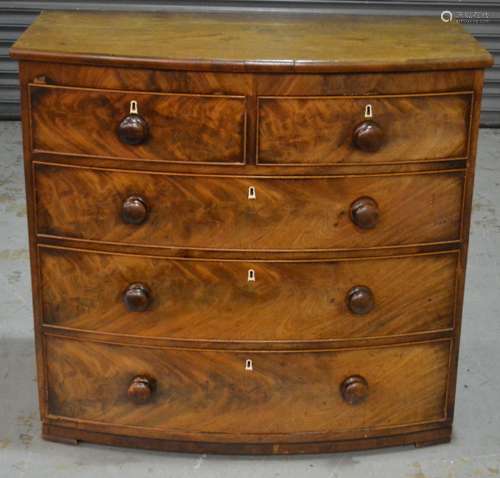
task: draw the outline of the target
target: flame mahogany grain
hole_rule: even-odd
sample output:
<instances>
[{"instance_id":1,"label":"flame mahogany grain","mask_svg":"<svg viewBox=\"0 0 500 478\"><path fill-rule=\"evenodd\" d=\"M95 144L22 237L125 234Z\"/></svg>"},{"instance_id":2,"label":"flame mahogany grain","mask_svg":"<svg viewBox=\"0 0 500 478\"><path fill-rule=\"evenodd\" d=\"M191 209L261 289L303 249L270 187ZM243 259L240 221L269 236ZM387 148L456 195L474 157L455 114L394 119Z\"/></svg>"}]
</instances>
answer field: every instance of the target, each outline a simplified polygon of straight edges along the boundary
<instances>
[{"instance_id":1,"label":"flame mahogany grain","mask_svg":"<svg viewBox=\"0 0 500 478\"><path fill-rule=\"evenodd\" d=\"M177 162L199 162L244 163L245 121L245 102L243 97L232 97L200 95L156 94L139 92L94 90L56 87L44 85L32 85L31 90L31 104L33 131L33 149L57 153L124 158L144 158L158 161ZM128 122L128 133L130 140L125 141L124 116L135 117L134 127ZM128 116L131 101L137 101L140 116L134 115ZM141 129L137 117L143 122Z\"/></svg>"},{"instance_id":2,"label":"flame mahogany grain","mask_svg":"<svg viewBox=\"0 0 500 478\"><path fill-rule=\"evenodd\" d=\"M337 97L259 98L259 139L258 162L262 164L289 164L382 163L422 161L468 157L468 147L470 112L472 97L471 93L406 96L392 96L349 98ZM364 122L365 105L372 105L374 119L370 122Z\"/></svg>"},{"instance_id":3,"label":"flame mahogany grain","mask_svg":"<svg viewBox=\"0 0 500 478\"><path fill-rule=\"evenodd\" d=\"M59 417L75 424L94 423L126 435L147 433L147 428L156 430L158 435L166 439L184 439L193 434L211 441L233 441L248 442L281 440L296 443L311 435L318 441L331 439L340 435L354 437L367 428L379 429L380 433L386 428L424 423L438 424L446 419L446 382L450 352L450 340L406 345L336 351L266 352L210 350L199 351L164 348L145 348L70 340L52 336L46 340L47 348L49 385L48 394L49 413L53 419ZM354 406L343 399L341 386L352 375L362 375L369 385L369 393L363 402ZM128 390L131 382L137 375L152 377L156 383L156 390L139 406L129 399ZM253 371L245 371L246 359L253 360ZM350 396L363 394L359 389Z\"/></svg>"},{"instance_id":4,"label":"flame mahogany grain","mask_svg":"<svg viewBox=\"0 0 500 478\"><path fill-rule=\"evenodd\" d=\"M454 253L376 259L300 262L193 260L176 259L41 247L40 252L44 323L76 330L98 331L117 335L130 334L143 337L160 337L185 340L240 341L262 342L276 340L286 341L303 340L309 341L392 336L451 329L453 324L455 293L454 286L459 257ZM135 285L134 293L149 297L148 308L142 313L128 311L123 303L123 291ZM346 303L346 297L359 289L359 285L369 286L375 303L371 311L356 298ZM255 270L256 282L247 282L248 269ZM362 309L365 315L355 315L351 309L358 312Z\"/></svg>"},{"instance_id":5,"label":"flame mahogany grain","mask_svg":"<svg viewBox=\"0 0 500 478\"><path fill-rule=\"evenodd\" d=\"M37 233L49 236L69 237L116 243L221 250L323 250L352 249L452 241L460 239L461 209L465 174L460 171L431 174L306 178L265 178L191 176L81 168L35 164L35 179L37 195ZM121 216L122 202L128 195L140 195L149 207L148 219L139 226L124 223ZM373 207L362 208L363 216L373 227L366 229L357 226L351 218L351 206L354 201L368 196L377 203L378 221L374 220ZM248 200L248 187L256 188L256 200Z\"/></svg>"},{"instance_id":6,"label":"flame mahogany grain","mask_svg":"<svg viewBox=\"0 0 500 478\"><path fill-rule=\"evenodd\" d=\"M456 23L444 24L437 18L402 18L234 14L226 15L94 13L44 12L10 50L19 63L39 400L44 439L72 443L81 441L173 451L264 454L337 452L406 444L422 445L449 442L453 420L462 309L483 74L493 57ZM136 114L143 120L122 123L125 117ZM255 188L255 199L248 199L249 188Z\"/></svg>"}]
</instances>

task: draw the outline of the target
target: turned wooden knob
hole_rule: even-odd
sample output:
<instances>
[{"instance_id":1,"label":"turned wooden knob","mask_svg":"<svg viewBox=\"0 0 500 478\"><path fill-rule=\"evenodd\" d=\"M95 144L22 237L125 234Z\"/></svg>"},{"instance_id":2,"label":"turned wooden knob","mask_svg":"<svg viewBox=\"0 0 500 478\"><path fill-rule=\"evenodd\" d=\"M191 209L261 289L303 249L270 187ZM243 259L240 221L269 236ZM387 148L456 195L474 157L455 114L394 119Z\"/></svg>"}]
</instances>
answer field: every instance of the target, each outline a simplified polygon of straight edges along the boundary
<instances>
[{"instance_id":1,"label":"turned wooden knob","mask_svg":"<svg viewBox=\"0 0 500 478\"><path fill-rule=\"evenodd\" d=\"M363 315L369 313L373 308L375 304L374 297L372 291L368 287L364 286L353 286L347 294L346 299L349 310L353 313L357 315Z\"/></svg>"},{"instance_id":2,"label":"turned wooden knob","mask_svg":"<svg viewBox=\"0 0 500 478\"><path fill-rule=\"evenodd\" d=\"M122 119L118 126L117 133L120 140L124 143L130 145L138 145L144 143L148 136L148 127L146 122L139 114L131 114Z\"/></svg>"},{"instance_id":3,"label":"turned wooden knob","mask_svg":"<svg viewBox=\"0 0 500 478\"><path fill-rule=\"evenodd\" d=\"M365 121L356 127L353 133L353 144L359 149L365 152L375 152L379 150L382 145L384 137L383 132L379 125L372 121Z\"/></svg>"},{"instance_id":4,"label":"turned wooden knob","mask_svg":"<svg viewBox=\"0 0 500 478\"><path fill-rule=\"evenodd\" d=\"M140 312L145 311L148 307L150 303L150 292L147 287L140 283L133 283L127 287L123 295L123 300L128 310L132 312Z\"/></svg>"},{"instance_id":5,"label":"turned wooden knob","mask_svg":"<svg viewBox=\"0 0 500 478\"><path fill-rule=\"evenodd\" d=\"M362 403L367 398L368 394L368 384L366 380L360 376L356 375L346 378L342 383L340 389L343 400L348 403L352 405L356 405Z\"/></svg>"},{"instance_id":6,"label":"turned wooden knob","mask_svg":"<svg viewBox=\"0 0 500 478\"><path fill-rule=\"evenodd\" d=\"M130 196L123 202L122 209L122 217L123 221L129 224L138 225L142 224L147 218L148 210L146 203L141 197L135 196Z\"/></svg>"},{"instance_id":7,"label":"turned wooden knob","mask_svg":"<svg viewBox=\"0 0 500 478\"><path fill-rule=\"evenodd\" d=\"M379 220L379 209L377 203L372 198L366 197L362 197L352 203L350 211L351 219L354 224L360 228L365 229L371 229L375 227Z\"/></svg>"},{"instance_id":8,"label":"turned wooden knob","mask_svg":"<svg viewBox=\"0 0 500 478\"><path fill-rule=\"evenodd\" d=\"M151 398L153 391L153 381L147 377L141 376L136 376L131 382L128 389L128 398L138 403L142 403L146 402Z\"/></svg>"}]
</instances>

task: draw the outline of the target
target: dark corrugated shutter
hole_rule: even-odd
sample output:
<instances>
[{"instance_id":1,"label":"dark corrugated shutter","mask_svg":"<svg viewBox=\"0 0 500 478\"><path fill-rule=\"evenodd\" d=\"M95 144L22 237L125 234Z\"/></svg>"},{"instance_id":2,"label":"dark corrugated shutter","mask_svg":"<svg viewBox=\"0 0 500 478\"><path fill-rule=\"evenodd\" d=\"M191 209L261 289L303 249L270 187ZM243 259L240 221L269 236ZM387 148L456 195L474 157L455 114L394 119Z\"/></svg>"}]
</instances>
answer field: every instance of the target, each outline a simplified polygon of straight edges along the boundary
<instances>
[{"instance_id":1,"label":"dark corrugated shutter","mask_svg":"<svg viewBox=\"0 0 500 478\"><path fill-rule=\"evenodd\" d=\"M290 0L263 0L259 1L243 0L202 2L180 0L176 1L93 1L89 2L77 1L0 1L0 118L9 119L19 118L19 99L17 75L17 65L8 58L8 48L41 10L60 9L151 11L186 10L204 10L227 11L239 9L261 10L280 10L285 8L297 11L324 11L351 14L392 15L427 15L438 16L442 10L449 10L458 15L471 14L471 12L480 12L487 17L487 22L467 25L467 29L476 36L495 57L496 65L487 72L483 105L482 124L490 126L500 126L500 2L496 0L478 0L437 2L429 0L384 0L368 0L364 1L352 0L339 1L335 0L304 1Z\"/></svg>"}]
</instances>

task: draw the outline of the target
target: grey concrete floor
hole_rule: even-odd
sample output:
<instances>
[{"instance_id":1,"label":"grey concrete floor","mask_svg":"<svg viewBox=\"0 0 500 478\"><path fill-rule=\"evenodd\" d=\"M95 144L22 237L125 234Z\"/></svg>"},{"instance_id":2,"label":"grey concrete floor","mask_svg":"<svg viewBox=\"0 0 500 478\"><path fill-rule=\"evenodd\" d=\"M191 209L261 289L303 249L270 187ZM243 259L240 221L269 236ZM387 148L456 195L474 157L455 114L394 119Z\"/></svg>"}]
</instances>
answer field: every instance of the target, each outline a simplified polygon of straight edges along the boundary
<instances>
[{"instance_id":1,"label":"grey concrete floor","mask_svg":"<svg viewBox=\"0 0 500 478\"><path fill-rule=\"evenodd\" d=\"M82 444L73 446L41 441L36 398L32 317L28 263L28 253L20 129L17 122L0 122L0 478L37 477L176 477L274 477L326 477L330 478L369 477L447 478L500 476L500 267L500 164L500 130L481 130L466 292L454 432L453 441L449 444L419 449L404 447L364 452L314 456L266 457L236 457L172 454Z\"/></svg>"}]
</instances>

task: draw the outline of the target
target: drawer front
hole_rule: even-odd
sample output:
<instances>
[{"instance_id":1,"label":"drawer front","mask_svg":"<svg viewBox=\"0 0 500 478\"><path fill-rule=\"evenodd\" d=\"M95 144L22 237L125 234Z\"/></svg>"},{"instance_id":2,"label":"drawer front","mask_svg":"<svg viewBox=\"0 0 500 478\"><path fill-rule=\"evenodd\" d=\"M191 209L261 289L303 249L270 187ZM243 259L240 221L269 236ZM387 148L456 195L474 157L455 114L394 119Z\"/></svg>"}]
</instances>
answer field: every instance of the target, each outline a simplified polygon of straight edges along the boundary
<instances>
[{"instance_id":1,"label":"drawer front","mask_svg":"<svg viewBox=\"0 0 500 478\"><path fill-rule=\"evenodd\" d=\"M245 98L235 96L163 94L40 86L31 86L32 146L34 150L66 154L190 163L243 163L245 159ZM130 114L132 101L137 102L137 114Z\"/></svg>"},{"instance_id":2,"label":"drawer front","mask_svg":"<svg viewBox=\"0 0 500 478\"><path fill-rule=\"evenodd\" d=\"M433 422L445 419L445 408L450 342L444 341L410 345L338 351L294 352L240 352L145 348L84 342L48 337L46 343L48 366L48 405L50 414L77 420L81 427L88 421L108 425L111 432L114 426L125 426L123 433L139 434L141 429L153 428L163 436L180 436L191 433L200 433L229 439L236 434L244 441L250 441L260 434L259 441L276 438L275 434L285 435L302 434L327 434Z\"/></svg>"},{"instance_id":3,"label":"drawer front","mask_svg":"<svg viewBox=\"0 0 500 478\"><path fill-rule=\"evenodd\" d=\"M36 169L37 225L39 234L112 242L191 248L229 250L280 250L347 249L451 241L459 239L463 183L463 172L425 174L307 179L261 179L238 177L181 176L46 165L37 164Z\"/></svg>"},{"instance_id":4,"label":"drawer front","mask_svg":"<svg viewBox=\"0 0 500 478\"><path fill-rule=\"evenodd\" d=\"M263 164L293 164L320 165L340 163L385 163L423 161L452 158L467 158L468 152L469 122L472 97L470 93L409 96L356 97L352 98L263 97L259 99L259 134L258 163Z\"/></svg>"},{"instance_id":5,"label":"drawer front","mask_svg":"<svg viewBox=\"0 0 500 478\"><path fill-rule=\"evenodd\" d=\"M77 329L110 333L189 340L266 341L297 341L362 338L429 332L453 327L453 313L458 253L451 253L394 258L321 262L262 262L185 260L68 250L42 247L40 253L43 311L44 323Z\"/></svg>"}]
</instances>

